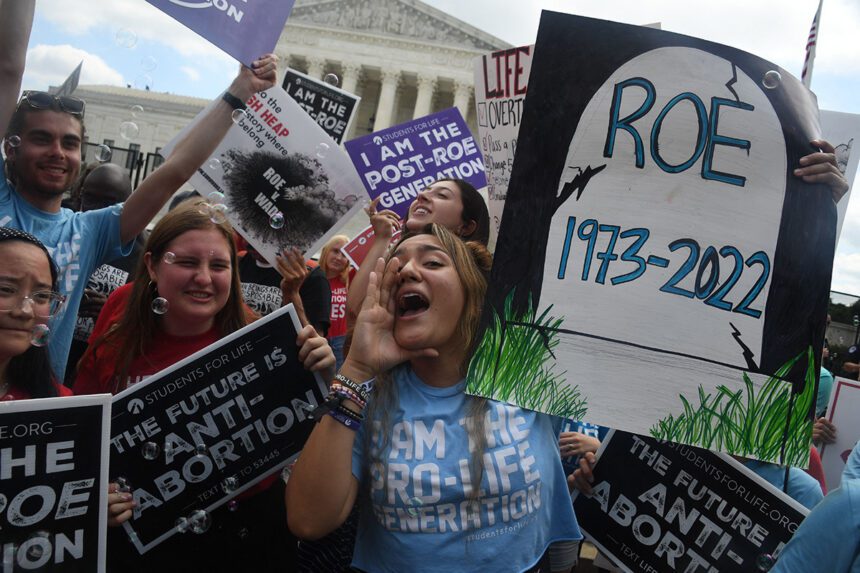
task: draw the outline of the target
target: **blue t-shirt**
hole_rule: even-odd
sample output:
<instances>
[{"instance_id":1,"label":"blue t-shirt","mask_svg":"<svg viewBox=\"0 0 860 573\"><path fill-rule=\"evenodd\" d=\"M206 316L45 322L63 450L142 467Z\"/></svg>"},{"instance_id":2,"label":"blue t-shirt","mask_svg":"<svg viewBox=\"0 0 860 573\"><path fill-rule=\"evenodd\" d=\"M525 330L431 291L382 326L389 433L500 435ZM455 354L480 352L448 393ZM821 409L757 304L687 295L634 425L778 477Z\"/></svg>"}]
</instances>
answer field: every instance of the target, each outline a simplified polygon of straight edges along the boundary
<instances>
[{"instance_id":1,"label":"blue t-shirt","mask_svg":"<svg viewBox=\"0 0 860 573\"><path fill-rule=\"evenodd\" d=\"M821 366L820 371L820 376L815 408L817 417L823 416L828 406L831 392L834 381L833 375L828 370Z\"/></svg>"},{"instance_id":2,"label":"blue t-shirt","mask_svg":"<svg viewBox=\"0 0 860 573\"><path fill-rule=\"evenodd\" d=\"M817 480L801 469L791 467L789 471L787 495L808 509L815 507L824 497L821 486ZM744 465L762 478L781 491L783 491L785 472L785 468L775 464L752 460L746 460Z\"/></svg>"},{"instance_id":3,"label":"blue t-shirt","mask_svg":"<svg viewBox=\"0 0 860 573\"><path fill-rule=\"evenodd\" d=\"M845 469L843 470L842 481L854 479L855 480L860 480L860 442L855 444L855 445L846 461Z\"/></svg>"},{"instance_id":4,"label":"blue t-shirt","mask_svg":"<svg viewBox=\"0 0 860 573\"><path fill-rule=\"evenodd\" d=\"M487 445L483 458L482 495L476 503L469 500L471 484L469 437L466 428L470 398L464 394L465 381L447 389L425 385L407 365L396 369L393 382L398 386L399 406L390 412L391 438L382 457L384 468L379 464L366 475L363 469L372 460L365 448L365 433L371 425L377 430L371 447L379 447L378 422L365 421L356 438L351 469L360 483L360 496L369 490L370 501L362 509L352 565L366 571L523 571L536 564L551 542L582 538L572 508L558 450L558 438L550 416L489 400L485 426ZM382 477L387 475L387 488Z\"/></svg>"},{"instance_id":5,"label":"blue t-shirt","mask_svg":"<svg viewBox=\"0 0 860 573\"><path fill-rule=\"evenodd\" d=\"M770 573L807 573L817 571L832 573L860 573L860 479L850 477L847 472L843 477L841 486L828 494L805 519L781 553ZM851 455L856 465L860 451L856 445Z\"/></svg>"},{"instance_id":6,"label":"blue t-shirt","mask_svg":"<svg viewBox=\"0 0 860 573\"><path fill-rule=\"evenodd\" d=\"M119 209L113 207L80 213L63 208L58 213L49 213L35 208L17 194L2 175L5 166L4 161L0 156L0 225L19 229L30 233L43 242L51 254L59 269L59 291L66 296L67 300L60 313L49 324L51 334L48 346L52 369L59 380L63 377L75 327L78 310L88 278L101 264L129 253L133 242L129 242L125 250L121 246Z\"/></svg>"}]
</instances>

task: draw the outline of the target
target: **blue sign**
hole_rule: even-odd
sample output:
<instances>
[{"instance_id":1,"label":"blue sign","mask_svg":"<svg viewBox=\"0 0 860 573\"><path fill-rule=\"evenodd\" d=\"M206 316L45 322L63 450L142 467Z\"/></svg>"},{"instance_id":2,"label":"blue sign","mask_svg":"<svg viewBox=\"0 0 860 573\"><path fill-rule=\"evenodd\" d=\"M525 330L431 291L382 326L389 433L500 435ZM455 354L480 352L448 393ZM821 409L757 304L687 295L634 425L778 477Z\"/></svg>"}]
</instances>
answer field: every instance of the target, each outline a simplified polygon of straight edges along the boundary
<instances>
[{"instance_id":1,"label":"blue sign","mask_svg":"<svg viewBox=\"0 0 860 573\"><path fill-rule=\"evenodd\" d=\"M151 4L205 38L244 64L249 65L261 55L273 52L280 34L296 0L146 0Z\"/></svg>"},{"instance_id":2,"label":"blue sign","mask_svg":"<svg viewBox=\"0 0 860 573\"><path fill-rule=\"evenodd\" d=\"M452 108L416 119L348 141L344 145L371 198L381 197L379 209L389 209L404 217L416 195L438 179L449 178L466 180L477 189L486 187L485 168L480 150L475 140L458 109Z\"/></svg>"}]
</instances>

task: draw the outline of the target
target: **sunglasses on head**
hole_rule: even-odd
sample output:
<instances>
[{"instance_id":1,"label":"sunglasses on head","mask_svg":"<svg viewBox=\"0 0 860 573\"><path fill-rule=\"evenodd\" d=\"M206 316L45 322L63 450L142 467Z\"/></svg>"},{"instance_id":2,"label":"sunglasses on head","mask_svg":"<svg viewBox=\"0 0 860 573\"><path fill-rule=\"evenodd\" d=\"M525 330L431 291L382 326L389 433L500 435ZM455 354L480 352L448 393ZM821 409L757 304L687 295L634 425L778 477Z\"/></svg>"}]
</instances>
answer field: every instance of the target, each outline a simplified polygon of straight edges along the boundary
<instances>
[{"instance_id":1,"label":"sunglasses on head","mask_svg":"<svg viewBox=\"0 0 860 573\"><path fill-rule=\"evenodd\" d=\"M34 109L41 110L58 109L74 116L82 118L84 114L85 106L84 100L75 97L63 95L59 96L45 92L39 91L29 91L24 93L19 103L19 108L21 104L25 104Z\"/></svg>"}]
</instances>

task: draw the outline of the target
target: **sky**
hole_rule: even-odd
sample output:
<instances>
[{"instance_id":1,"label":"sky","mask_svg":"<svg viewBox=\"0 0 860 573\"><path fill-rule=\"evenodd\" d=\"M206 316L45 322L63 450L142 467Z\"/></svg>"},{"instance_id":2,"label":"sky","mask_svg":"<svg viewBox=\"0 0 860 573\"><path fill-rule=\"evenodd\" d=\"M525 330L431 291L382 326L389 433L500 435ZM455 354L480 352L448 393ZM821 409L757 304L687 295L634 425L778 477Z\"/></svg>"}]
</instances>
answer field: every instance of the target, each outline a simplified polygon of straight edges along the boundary
<instances>
[{"instance_id":1,"label":"sky","mask_svg":"<svg viewBox=\"0 0 860 573\"><path fill-rule=\"evenodd\" d=\"M239 65L220 50L142 0L38 0L23 89L45 89L50 85L59 85L80 61L84 61L81 84L125 85L211 99L218 95L234 77ZM660 23L663 29L733 46L762 57L799 76L802 68L806 41L819 0L723 0L719 3L684 0L424 0L428 4L515 46L534 43L542 9L634 24ZM860 49L855 36L860 27L860 0L824 0L812 85L821 109L860 114ZM860 294L860 227L851 224L860 219L860 198L850 204L834 264L832 290ZM860 154L860 138L853 151Z\"/></svg>"}]
</instances>

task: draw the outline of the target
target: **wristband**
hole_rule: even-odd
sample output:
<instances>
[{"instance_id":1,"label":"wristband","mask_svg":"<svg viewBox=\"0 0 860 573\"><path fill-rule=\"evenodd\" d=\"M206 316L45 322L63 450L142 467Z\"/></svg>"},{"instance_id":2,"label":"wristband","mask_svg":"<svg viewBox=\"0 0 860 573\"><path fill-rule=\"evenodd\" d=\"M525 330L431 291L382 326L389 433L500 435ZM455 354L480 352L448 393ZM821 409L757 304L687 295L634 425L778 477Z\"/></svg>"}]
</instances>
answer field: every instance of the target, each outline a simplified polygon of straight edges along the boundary
<instances>
[{"instance_id":1,"label":"wristband","mask_svg":"<svg viewBox=\"0 0 860 573\"><path fill-rule=\"evenodd\" d=\"M364 420L364 415L355 411L351 410L343 405L341 405L335 410L341 413L354 420L359 422Z\"/></svg>"},{"instance_id":2,"label":"wristband","mask_svg":"<svg viewBox=\"0 0 860 573\"><path fill-rule=\"evenodd\" d=\"M306 418L319 422L326 413L329 413L340 405L344 399L343 397L335 394L329 394L326 399L325 402L306 414Z\"/></svg>"},{"instance_id":3,"label":"wristband","mask_svg":"<svg viewBox=\"0 0 860 573\"><path fill-rule=\"evenodd\" d=\"M364 401L367 401L369 395L372 391L375 378L371 378L363 383L359 383L339 373L335 375L335 379L343 386L352 390L358 394Z\"/></svg>"},{"instance_id":4,"label":"wristband","mask_svg":"<svg viewBox=\"0 0 860 573\"><path fill-rule=\"evenodd\" d=\"M361 422L353 419L345 415L338 410L332 410L327 413L337 421L346 427L351 430L356 431L360 428Z\"/></svg>"},{"instance_id":5,"label":"wristband","mask_svg":"<svg viewBox=\"0 0 860 573\"><path fill-rule=\"evenodd\" d=\"M235 111L240 109L245 110L247 107L244 101L235 96L228 91L225 91L223 94L221 99L230 105Z\"/></svg>"}]
</instances>

